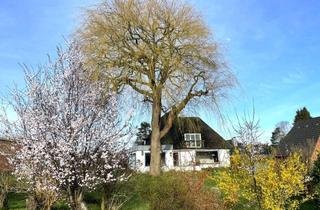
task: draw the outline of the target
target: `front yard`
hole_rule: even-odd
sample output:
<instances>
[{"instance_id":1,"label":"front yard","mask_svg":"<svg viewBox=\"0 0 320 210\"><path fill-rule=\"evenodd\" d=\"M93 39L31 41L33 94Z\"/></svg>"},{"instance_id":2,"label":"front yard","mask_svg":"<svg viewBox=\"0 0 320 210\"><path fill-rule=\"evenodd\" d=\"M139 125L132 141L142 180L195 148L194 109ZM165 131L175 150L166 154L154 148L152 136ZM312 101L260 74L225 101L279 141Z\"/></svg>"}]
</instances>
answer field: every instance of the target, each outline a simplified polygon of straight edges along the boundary
<instances>
[{"instance_id":1,"label":"front yard","mask_svg":"<svg viewBox=\"0 0 320 210\"><path fill-rule=\"evenodd\" d=\"M120 210L147 210L151 208L148 200L153 202L154 199L167 200L169 203L174 202L169 206L164 206L160 209L180 209L178 204L175 208L176 202L184 202L185 197L181 197L178 195L179 191L188 190L178 183L182 175L185 176L186 180L193 176L192 172L187 172L185 173L166 173L159 178L155 179L151 178L147 175L136 175L125 185L121 186L118 193L126 196L126 200ZM26 202L27 194L23 193L9 193L9 210L26 210ZM199 178L190 180L183 185L192 187L194 191L197 191L196 186L201 185L202 190L197 194L202 193L203 189L210 190L216 189L215 182L211 179L207 178L203 181L201 181L201 176L195 175ZM84 200L86 203L89 210L100 210L101 195L97 192L93 192L91 193L85 194ZM301 205L300 210L314 210L319 209L317 206L315 201L309 201ZM64 202L57 202L52 209L55 210L69 210L69 208ZM172 187L174 189L168 189L172 185L177 185ZM156 191L154 195L152 195L152 191ZM180 176L178 179L174 176ZM189 183L193 181L193 185ZM194 200L194 202L198 202L198 200ZM199 202L207 202L205 200ZM160 203L159 205L164 205Z\"/></svg>"}]
</instances>

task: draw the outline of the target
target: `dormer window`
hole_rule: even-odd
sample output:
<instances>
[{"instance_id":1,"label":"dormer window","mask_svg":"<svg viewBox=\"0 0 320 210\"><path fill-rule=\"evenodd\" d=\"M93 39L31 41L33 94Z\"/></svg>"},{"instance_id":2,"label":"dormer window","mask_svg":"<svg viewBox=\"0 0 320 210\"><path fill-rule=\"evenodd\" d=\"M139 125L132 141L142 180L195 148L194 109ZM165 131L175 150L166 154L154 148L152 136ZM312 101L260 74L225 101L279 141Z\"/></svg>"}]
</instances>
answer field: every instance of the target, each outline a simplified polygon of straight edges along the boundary
<instances>
[{"instance_id":1,"label":"dormer window","mask_svg":"<svg viewBox=\"0 0 320 210\"><path fill-rule=\"evenodd\" d=\"M202 144L201 133L185 133L184 136L185 143L187 148L201 148L202 146Z\"/></svg>"}]
</instances>

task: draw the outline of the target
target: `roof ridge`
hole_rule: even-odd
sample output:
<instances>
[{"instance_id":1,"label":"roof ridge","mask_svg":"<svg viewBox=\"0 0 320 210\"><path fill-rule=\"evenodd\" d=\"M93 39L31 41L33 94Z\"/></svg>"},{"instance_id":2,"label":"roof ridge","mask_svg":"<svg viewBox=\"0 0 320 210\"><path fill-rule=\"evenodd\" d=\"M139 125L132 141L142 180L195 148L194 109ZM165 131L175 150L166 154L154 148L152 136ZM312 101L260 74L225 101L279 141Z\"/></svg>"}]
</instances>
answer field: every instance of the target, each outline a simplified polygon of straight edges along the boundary
<instances>
[{"instance_id":1,"label":"roof ridge","mask_svg":"<svg viewBox=\"0 0 320 210\"><path fill-rule=\"evenodd\" d=\"M320 122L320 117L313 117L309 119L305 119L297 121L296 123L306 123L306 122L319 120Z\"/></svg>"}]
</instances>

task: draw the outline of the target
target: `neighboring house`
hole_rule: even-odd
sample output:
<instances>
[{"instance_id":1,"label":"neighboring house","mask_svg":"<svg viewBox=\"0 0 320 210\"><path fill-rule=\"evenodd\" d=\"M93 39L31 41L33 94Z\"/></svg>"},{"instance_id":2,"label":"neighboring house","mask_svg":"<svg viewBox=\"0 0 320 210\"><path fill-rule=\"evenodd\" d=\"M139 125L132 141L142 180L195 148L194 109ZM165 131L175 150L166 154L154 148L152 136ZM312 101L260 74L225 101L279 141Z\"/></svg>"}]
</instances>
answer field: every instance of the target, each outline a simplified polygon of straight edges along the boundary
<instances>
[{"instance_id":1,"label":"neighboring house","mask_svg":"<svg viewBox=\"0 0 320 210\"><path fill-rule=\"evenodd\" d=\"M225 167L230 165L230 151L231 145L226 141L216 132L202 120L198 117L178 117L174 122L172 127L168 133L161 139L161 161L163 170L169 170L173 169L178 170L201 170L202 168L217 167ZM135 145L132 149L130 159L130 163L133 168L138 171L143 172L149 171L150 161L150 137L144 145Z\"/></svg>"},{"instance_id":2,"label":"neighboring house","mask_svg":"<svg viewBox=\"0 0 320 210\"><path fill-rule=\"evenodd\" d=\"M2 138L0 138L0 172L3 172L12 171L13 169L8 160L8 157L12 156L14 154L15 150L15 143L12 141Z\"/></svg>"},{"instance_id":3,"label":"neighboring house","mask_svg":"<svg viewBox=\"0 0 320 210\"><path fill-rule=\"evenodd\" d=\"M314 161L317 157L317 155L320 150L320 117L315 117L317 118L313 118L306 120L302 120L295 123L293 127L289 132L280 142L278 147L277 156L280 157L284 157L288 156L291 152L297 152L301 153L304 160L309 160Z\"/></svg>"},{"instance_id":4,"label":"neighboring house","mask_svg":"<svg viewBox=\"0 0 320 210\"><path fill-rule=\"evenodd\" d=\"M271 148L268 144L259 142L257 142L253 144L253 150L251 150L254 154L267 156L271 154ZM232 146L231 152L231 156L233 154L234 150L238 150L241 152L246 151L244 150L249 149L246 147L251 147L252 144L249 144L245 142L238 141L236 137L234 137L231 139L226 141Z\"/></svg>"}]
</instances>

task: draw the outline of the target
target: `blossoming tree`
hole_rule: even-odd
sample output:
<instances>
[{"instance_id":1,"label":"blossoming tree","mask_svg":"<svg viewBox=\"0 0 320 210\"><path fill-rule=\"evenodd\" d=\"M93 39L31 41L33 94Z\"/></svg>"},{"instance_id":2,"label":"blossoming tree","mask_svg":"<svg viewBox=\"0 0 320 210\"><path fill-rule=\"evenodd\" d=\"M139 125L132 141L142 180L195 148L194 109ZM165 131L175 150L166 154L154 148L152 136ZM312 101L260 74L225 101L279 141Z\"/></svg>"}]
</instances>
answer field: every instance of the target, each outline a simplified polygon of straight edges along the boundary
<instances>
[{"instance_id":1,"label":"blossoming tree","mask_svg":"<svg viewBox=\"0 0 320 210\"><path fill-rule=\"evenodd\" d=\"M26 68L26 86L25 91L13 90L13 100L10 104L16 115L16 121L10 122L6 117L2 117L6 134L19 143L20 150L13 161L17 175L27 179L32 186L38 186L42 189L57 193L64 192L72 209L84 209L85 207L82 201L82 196L85 189L95 187L97 184L115 180L112 168L122 168L125 148L124 141L127 135L128 124L120 119L119 106L117 97L108 90L107 84L92 81L88 75L89 70L82 64L82 56L76 43L71 43L66 51L59 49L57 58L55 62L51 62L46 66L42 67L37 73L33 73Z\"/></svg>"}]
</instances>

